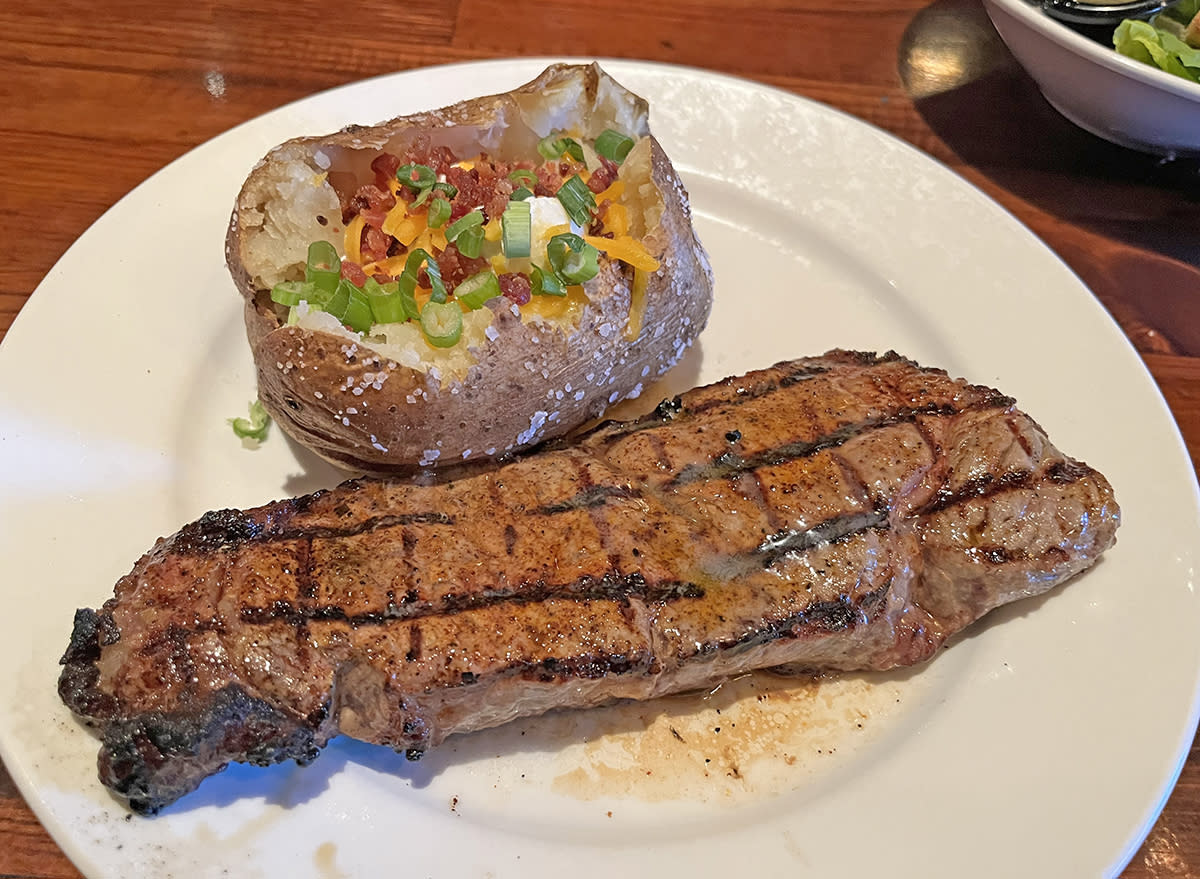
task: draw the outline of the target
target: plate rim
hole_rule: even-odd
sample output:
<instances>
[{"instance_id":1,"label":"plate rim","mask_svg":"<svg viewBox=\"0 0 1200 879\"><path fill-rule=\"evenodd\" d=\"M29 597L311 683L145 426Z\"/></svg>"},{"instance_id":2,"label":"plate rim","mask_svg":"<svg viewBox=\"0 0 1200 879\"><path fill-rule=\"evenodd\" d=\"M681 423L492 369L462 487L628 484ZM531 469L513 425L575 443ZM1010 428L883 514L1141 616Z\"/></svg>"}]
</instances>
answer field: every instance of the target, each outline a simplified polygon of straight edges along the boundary
<instances>
[{"instance_id":1,"label":"plate rim","mask_svg":"<svg viewBox=\"0 0 1200 879\"><path fill-rule=\"evenodd\" d=\"M326 99L344 90L369 89L371 84L407 77L420 77L436 71L495 68L507 70L531 68L551 62L574 62L595 60L620 78L622 69L670 70L687 76L728 81L746 89L773 91L789 102L798 102L813 112L837 117L842 124L866 128L906 153L910 161L919 162L922 172L944 174L975 199L1025 235L1026 243L1054 261L1089 299L1093 308L1107 315L1088 289L1063 260L1002 205L936 159L876 125L814 99L744 77L682 65L659 62L609 58L502 58L450 63L386 73L320 91L295 100L247 120L194 147L142 181L97 218L61 256L31 294L30 301L38 297L54 275L76 247L90 232L136 193L154 186L162 173L196 153L223 139L235 139L243 130L275 114L281 114L315 100ZM1148 806L1148 818L1128 847L1124 866L1137 850L1173 789L1184 764L1200 712L1200 669L1195 670L1197 684L1190 709L1191 734L1181 734L1173 775L1161 782L1162 795L1159 804ZM57 822L41 811L50 807L34 789L23 765L11 763L7 730L0 727L0 752L23 797L61 848L71 856L61 837L49 828ZM1156 396L1155 404L1167 414L1174 429L1174 442L1186 458L1186 446L1159 387L1127 338L1109 316L1108 327L1113 340L1123 344L1140 369L1137 379ZM28 311L24 304L6 335L3 344L16 333L23 333ZM1200 511L1200 488L1192 471L1193 506Z\"/></svg>"}]
</instances>

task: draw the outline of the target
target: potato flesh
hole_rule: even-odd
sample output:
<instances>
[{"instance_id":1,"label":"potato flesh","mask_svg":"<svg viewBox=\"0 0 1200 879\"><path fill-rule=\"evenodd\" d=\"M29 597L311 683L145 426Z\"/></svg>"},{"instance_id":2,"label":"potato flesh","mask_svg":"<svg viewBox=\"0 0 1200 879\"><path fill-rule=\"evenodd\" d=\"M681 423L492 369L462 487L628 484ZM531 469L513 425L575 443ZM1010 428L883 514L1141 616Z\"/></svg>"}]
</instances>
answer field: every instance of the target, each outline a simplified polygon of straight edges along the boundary
<instances>
[{"instance_id":1,"label":"potato flesh","mask_svg":"<svg viewBox=\"0 0 1200 879\"><path fill-rule=\"evenodd\" d=\"M256 284L267 290L277 282L302 278L308 242L319 239L331 242L344 258L344 238L338 189L353 193L361 183L374 181L371 162L382 153L403 154L413 143L412 135L392 138L382 150L326 146L313 149L307 161L301 156L277 162L269 194L258 213L242 211L243 218L263 218L258 234L248 240L245 255ZM461 380L476 361L471 349L486 344L493 312L483 308L465 315L462 339L449 350L429 347L416 324L390 327L363 337L344 328L332 316L313 311L299 321L300 327L335 334L399 363L424 372L437 370L445 380ZM639 240L657 225L663 209L663 202L651 176L650 139L640 137L619 170L618 179L625 183L625 194L620 200L629 210L630 234ZM448 145L460 158L474 158L494 139L494 129L443 129L432 146ZM509 126L496 144L494 155L501 160L536 157L536 134L523 126ZM568 334L579 325L580 309L566 308L551 316L533 309L519 311L524 322L534 321ZM516 152L513 143L533 146ZM326 217L326 225L315 220L316 216ZM596 161L588 140L590 161Z\"/></svg>"}]
</instances>

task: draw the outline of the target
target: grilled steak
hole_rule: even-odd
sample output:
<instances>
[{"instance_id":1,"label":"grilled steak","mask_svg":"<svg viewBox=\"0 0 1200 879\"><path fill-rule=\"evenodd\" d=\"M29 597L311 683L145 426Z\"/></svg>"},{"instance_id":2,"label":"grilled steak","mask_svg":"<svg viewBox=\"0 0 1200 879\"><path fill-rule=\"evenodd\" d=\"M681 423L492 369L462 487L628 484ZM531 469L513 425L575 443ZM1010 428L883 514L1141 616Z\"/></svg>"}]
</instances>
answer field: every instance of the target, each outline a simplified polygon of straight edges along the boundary
<instances>
[{"instance_id":1,"label":"grilled steak","mask_svg":"<svg viewBox=\"0 0 1200 879\"><path fill-rule=\"evenodd\" d=\"M337 733L416 754L450 736L552 709L588 707L622 698L644 699L703 686L757 667L821 670L885 669L925 661L951 635L998 605L1042 592L1092 564L1114 540L1120 513L1104 476L1059 452L1010 398L898 357L836 351L779 365L685 393L639 421L604 424L572 445L546 450L489 472L432 485L366 480L249 510L211 512L153 547L119 583L100 611L78 610L60 681L60 695L75 712L100 729L100 779L137 812L155 812L231 762L309 761Z\"/></svg>"}]
</instances>

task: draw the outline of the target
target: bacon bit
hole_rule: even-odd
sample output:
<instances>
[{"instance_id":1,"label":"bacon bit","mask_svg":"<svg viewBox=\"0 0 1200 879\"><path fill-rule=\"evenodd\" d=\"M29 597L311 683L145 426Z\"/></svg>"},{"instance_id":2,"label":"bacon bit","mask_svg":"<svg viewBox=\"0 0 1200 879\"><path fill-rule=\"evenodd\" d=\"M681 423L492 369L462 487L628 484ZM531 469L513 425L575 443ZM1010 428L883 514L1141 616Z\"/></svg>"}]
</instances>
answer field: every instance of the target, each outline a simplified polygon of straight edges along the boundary
<instances>
[{"instance_id":1,"label":"bacon bit","mask_svg":"<svg viewBox=\"0 0 1200 879\"><path fill-rule=\"evenodd\" d=\"M361 249L361 255L364 263L374 262L386 258L392 240L391 236L386 235L382 230L371 224L369 218Z\"/></svg>"},{"instance_id":2,"label":"bacon bit","mask_svg":"<svg viewBox=\"0 0 1200 879\"><path fill-rule=\"evenodd\" d=\"M446 174L450 166L459 159L447 146L432 147L429 135L424 134L417 137L404 153L396 167L406 164L421 164L430 168L438 175Z\"/></svg>"},{"instance_id":3,"label":"bacon bit","mask_svg":"<svg viewBox=\"0 0 1200 879\"><path fill-rule=\"evenodd\" d=\"M446 173L446 181L457 188L457 194L451 202L450 222L456 221L487 200L489 194L485 187L481 185L479 172L475 169L466 169L452 166Z\"/></svg>"},{"instance_id":4,"label":"bacon bit","mask_svg":"<svg viewBox=\"0 0 1200 879\"><path fill-rule=\"evenodd\" d=\"M531 282L528 276L518 273L505 273L498 276L498 279L502 294L508 299L517 305L525 305L531 301Z\"/></svg>"},{"instance_id":5,"label":"bacon bit","mask_svg":"<svg viewBox=\"0 0 1200 879\"><path fill-rule=\"evenodd\" d=\"M363 184L358 189L343 208L343 221L347 222L356 215L370 209L382 209L385 214L395 203L395 199L390 192L381 189L373 184Z\"/></svg>"},{"instance_id":6,"label":"bacon bit","mask_svg":"<svg viewBox=\"0 0 1200 879\"><path fill-rule=\"evenodd\" d=\"M368 207L359 212L368 226L378 229L382 228L383 222L388 217L389 210L381 207Z\"/></svg>"},{"instance_id":7,"label":"bacon bit","mask_svg":"<svg viewBox=\"0 0 1200 879\"><path fill-rule=\"evenodd\" d=\"M384 153L374 159L371 163L371 167L375 174L375 182L377 187L382 190L389 190L390 182L395 179L396 172L402 163L399 157L388 153Z\"/></svg>"},{"instance_id":8,"label":"bacon bit","mask_svg":"<svg viewBox=\"0 0 1200 879\"><path fill-rule=\"evenodd\" d=\"M614 237L613 233L604 229L605 220L609 212L609 208L612 203L608 201L600 201L592 216L592 219L587 228L588 234L609 238Z\"/></svg>"},{"instance_id":9,"label":"bacon bit","mask_svg":"<svg viewBox=\"0 0 1200 879\"><path fill-rule=\"evenodd\" d=\"M566 161L549 161L538 166L534 169L538 179L538 183L534 189L534 195L541 197L548 197L556 194L566 179L575 174L586 170L586 166L581 163Z\"/></svg>"},{"instance_id":10,"label":"bacon bit","mask_svg":"<svg viewBox=\"0 0 1200 879\"><path fill-rule=\"evenodd\" d=\"M364 285L367 277L361 266L351 261L346 260L341 263L341 277L360 287Z\"/></svg>"},{"instance_id":11,"label":"bacon bit","mask_svg":"<svg viewBox=\"0 0 1200 879\"><path fill-rule=\"evenodd\" d=\"M618 166L606 157L599 156L600 167L593 171L587 182L588 188L595 194L602 192L618 177Z\"/></svg>"},{"instance_id":12,"label":"bacon bit","mask_svg":"<svg viewBox=\"0 0 1200 879\"><path fill-rule=\"evenodd\" d=\"M443 281L449 292L466 278L489 267L488 261L482 258L470 258L461 254L452 242L436 257Z\"/></svg>"}]
</instances>

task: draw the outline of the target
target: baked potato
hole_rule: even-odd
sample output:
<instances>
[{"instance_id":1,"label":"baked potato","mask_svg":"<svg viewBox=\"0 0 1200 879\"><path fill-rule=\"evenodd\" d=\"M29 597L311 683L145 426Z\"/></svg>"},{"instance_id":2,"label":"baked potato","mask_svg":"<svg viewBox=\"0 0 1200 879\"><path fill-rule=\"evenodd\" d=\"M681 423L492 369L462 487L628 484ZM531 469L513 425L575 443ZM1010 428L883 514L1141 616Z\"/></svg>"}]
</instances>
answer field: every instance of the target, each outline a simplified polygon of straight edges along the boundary
<instances>
[{"instance_id":1,"label":"baked potato","mask_svg":"<svg viewBox=\"0 0 1200 879\"><path fill-rule=\"evenodd\" d=\"M286 433L330 462L363 473L406 474L500 457L566 433L631 396L678 361L708 321L713 283L709 261L692 227L687 192L648 126L648 105L594 65L553 65L534 80L510 92L324 136L297 138L272 149L253 169L238 195L226 238L227 265L245 301L245 321L263 407Z\"/></svg>"}]
</instances>

